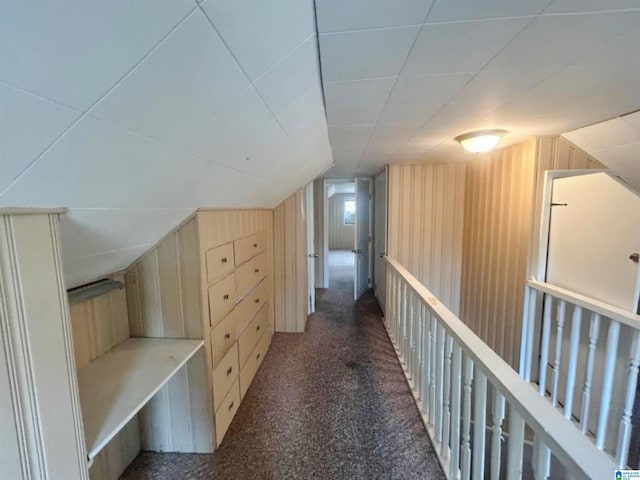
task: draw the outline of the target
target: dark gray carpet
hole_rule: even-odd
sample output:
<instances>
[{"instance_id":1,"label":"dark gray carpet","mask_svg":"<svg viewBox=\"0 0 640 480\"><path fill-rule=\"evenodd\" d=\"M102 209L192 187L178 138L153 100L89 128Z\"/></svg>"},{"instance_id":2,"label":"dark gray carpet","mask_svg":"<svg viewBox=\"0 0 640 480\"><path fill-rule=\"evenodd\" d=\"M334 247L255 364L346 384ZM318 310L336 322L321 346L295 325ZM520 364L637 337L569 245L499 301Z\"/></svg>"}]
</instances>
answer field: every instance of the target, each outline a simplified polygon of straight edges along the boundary
<instances>
[{"instance_id":1,"label":"dark gray carpet","mask_svg":"<svg viewBox=\"0 0 640 480\"><path fill-rule=\"evenodd\" d=\"M353 302L353 269L341 266L330 273L330 289L317 291L317 312L310 317L305 334L275 334L269 351L219 449L212 455L179 454L142 452L123 474L123 479L437 479L444 477L382 323L379 308L371 293L365 294L357 303Z\"/></svg>"}]
</instances>

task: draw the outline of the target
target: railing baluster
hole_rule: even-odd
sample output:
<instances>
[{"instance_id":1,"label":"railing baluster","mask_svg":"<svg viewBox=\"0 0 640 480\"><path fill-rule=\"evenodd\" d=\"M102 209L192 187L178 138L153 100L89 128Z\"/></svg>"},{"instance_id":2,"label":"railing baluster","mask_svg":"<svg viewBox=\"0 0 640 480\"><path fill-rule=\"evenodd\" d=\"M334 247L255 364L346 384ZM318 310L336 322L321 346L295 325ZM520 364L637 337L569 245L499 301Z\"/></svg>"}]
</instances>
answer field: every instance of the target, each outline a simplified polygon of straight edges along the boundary
<instances>
[{"instance_id":1,"label":"railing baluster","mask_svg":"<svg viewBox=\"0 0 640 480\"><path fill-rule=\"evenodd\" d=\"M618 441L616 451L616 458L619 468L624 468L627 463L632 429L631 420L632 411L634 403L636 391L638 372L638 368L640 361L640 331L635 330L631 347L627 386L623 413L620 421L618 433Z\"/></svg>"},{"instance_id":2,"label":"railing baluster","mask_svg":"<svg viewBox=\"0 0 640 480\"><path fill-rule=\"evenodd\" d=\"M400 276L398 276L398 280L396 286L396 313L394 327L394 342L397 349L401 348L400 347L399 335L400 329L401 319L402 297L402 282Z\"/></svg>"},{"instance_id":3,"label":"railing baluster","mask_svg":"<svg viewBox=\"0 0 640 480\"><path fill-rule=\"evenodd\" d=\"M420 341L419 343L420 335L420 313L417 295L414 295L413 300L413 316L412 349L413 353L412 358L413 359L412 366L412 378L414 383L414 387L418 396L420 391L419 386L420 377L419 372L419 356L420 354L419 349Z\"/></svg>"},{"instance_id":4,"label":"railing baluster","mask_svg":"<svg viewBox=\"0 0 640 480\"><path fill-rule=\"evenodd\" d=\"M585 373L585 377L584 388L582 396L581 412L581 416L580 420L581 424L581 432L586 433L588 429L588 425L590 409L592 382L595 363L596 348L599 335L600 314L592 313L589 334L589 343L587 359L587 365Z\"/></svg>"},{"instance_id":5,"label":"railing baluster","mask_svg":"<svg viewBox=\"0 0 640 480\"><path fill-rule=\"evenodd\" d=\"M413 355L415 351L413 343L414 310L413 293L410 289L407 298L407 328L405 340L405 367L410 379L413 379Z\"/></svg>"},{"instance_id":6,"label":"railing baluster","mask_svg":"<svg viewBox=\"0 0 640 480\"><path fill-rule=\"evenodd\" d=\"M451 336L445 331L446 340L445 347L444 387L443 404L444 405L443 420L443 429L441 449L442 458L449 459L449 444L451 420L451 406L450 402L451 396L451 370L452 362L453 340Z\"/></svg>"},{"instance_id":7,"label":"railing baluster","mask_svg":"<svg viewBox=\"0 0 640 480\"><path fill-rule=\"evenodd\" d=\"M534 480L545 480L549 477L550 471L550 450L543 442L536 437L534 440L534 446L535 454L533 460Z\"/></svg>"},{"instance_id":8,"label":"railing baluster","mask_svg":"<svg viewBox=\"0 0 640 480\"><path fill-rule=\"evenodd\" d=\"M462 352L460 347L457 342L453 342L452 378L451 379L451 437L449 442L451 451L450 470L450 478L457 478L459 469L460 459L460 431L461 409L461 392L462 370Z\"/></svg>"},{"instance_id":9,"label":"railing baluster","mask_svg":"<svg viewBox=\"0 0 640 480\"><path fill-rule=\"evenodd\" d=\"M486 438L485 429L486 425L487 393L487 378L479 368L475 376L474 387L474 417L473 456L473 472L472 476L473 480L484 480L485 452L485 442Z\"/></svg>"},{"instance_id":10,"label":"railing baluster","mask_svg":"<svg viewBox=\"0 0 640 480\"><path fill-rule=\"evenodd\" d=\"M470 436L472 393L472 383L474 371L474 366L473 362L469 357L465 355L463 373L463 392L462 421L462 436L461 459L461 476L462 480L469 480L471 471L471 434Z\"/></svg>"},{"instance_id":11,"label":"railing baluster","mask_svg":"<svg viewBox=\"0 0 640 480\"><path fill-rule=\"evenodd\" d=\"M436 384L436 395L435 404L436 408L435 423L435 436L436 444L438 444L442 441L443 425L443 396L444 392L443 385L444 381L445 347L445 332L444 327L438 325L437 351L436 356L437 365Z\"/></svg>"},{"instance_id":12,"label":"railing baluster","mask_svg":"<svg viewBox=\"0 0 640 480\"><path fill-rule=\"evenodd\" d=\"M431 360L430 383L429 394L430 400L429 421L430 425L435 426L437 419L437 412L438 408L437 395L437 376L440 370L438 355L439 351L438 348L438 325L436 316L430 313L431 323Z\"/></svg>"},{"instance_id":13,"label":"railing baluster","mask_svg":"<svg viewBox=\"0 0 640 480\"><path fill-rule=\"evenodd\" d=\"M606 356L601 398L600 410L596 435L596 447L602 450L604 447L606 435L607 424L611 402L612 391L615 369L615 364L620 328L620 323L616 321L611 320L608 331Z\"/></svg>"},{"instance_id":14,"label":"railing baluster","mask_svg":"<svg viewBox=\"0 0 640 480\"><path fill-rule=\"evenodd\" d=\"M510 480L518 480L522 478L522 470L525 424L524 420L511 404L509 412L509 436L508 447L507 470L507 478Z\"/></svg>"},{"instance_id":15,"label":"railing baluster","mask_svg":"<svg viewBox=\"0 0 640 480\"><path fill-rule=\"evenodd\" d=\"M526 325L527 331L526 335L524 377L527 382L531 382L533 359L534 336L536 320L536 312L538 293L535 289L530 289L530 293L528 297L528 319Z\"/></svg>"},{"instance_id":16,"label":"railing baluster","mask_svg":"<svg viewBox=\"0 0 640 480\"><path fill-rule=\"evenodd\" d=\"M401 311L401 331L399 341L400 345L400 349L402 357L402 361L406 369L406 342L407 330L406 326L407 320L407 298L409 294L409 289L405 282L402 286Z\"/></svg>"},{"instance_id":17,"label":"railing baluster","mask_svg":"<svg viewBox=\"0 0 640 480\"><path fill-rule=\"evenodd\" d=\"M493 410L491 447L490 478L492 480L499 480L500 476L502 429L502 423L504 419L505 411L505 398L494 388L494 399Z\"/></svg>"},{"instance_id":18,"label":"railing baluster","mask_svg":"<svg viewBox=\"0 0 640 480\"><path fill-rule=\"evenodd\" d=\"M421 388L422 412L426 414L430 411L429 399L429 385L431 365L431 325L430 316L428 311L424 304L421 305L423 323L422 350L422 359L423 365L421 375Z\"/></svg>"},{"instance_id":19,"label":"railing baluster","mask_svg":"<svg viewBox=\"0 0 640 480\"><path fill-rule=\"evenodd\" d=\"M574 306L572 318L571 334L570 347L566 389L565 396L564 415L567 420L571 420L573 405L573 400L576 376L578 353L579 349L580 331L581 326L582 308L578 306Z\"/></svg>"},{"instance_id":20,"label":"railing baluster","mask_svg":"<svg viewBox=\"0 0 640 480\"><path fill-rule=\"evenodd\" d=\"M566 311L566 302L563 300L559 300L556 318L557 323L555 351L552 386L552 395L551 400L554 407L557 405L561 363L562 357L563 333Z\"/></svg>"},{"instance_id":21,"label":"railing baluster","mask_svg":"<svg viewBox=\"0 0 640 480\"><path fill-rule=\"evenodd\" d=\"M529 309L530 297L534 289L528 286L525 286L525 290L523 306L523 311L521 341L519 364L519 375L526 379L527 356L529 340L528 335L528 326L532 319Z\"/></svg>"},{"instance_id":22,"label":"railing baluster","mask_svg":"<svg viewBox=\"0 0 640 480\"><path fill-rule=\"evenodd\" d=\"M539 388L538 389L540 395L545 396L546 392L546 382L548 363L550 337L552 317L553 296L546 294L544 300L542 331L542 337L539 366L538 379Z\"/></svg>"}]
</instances>

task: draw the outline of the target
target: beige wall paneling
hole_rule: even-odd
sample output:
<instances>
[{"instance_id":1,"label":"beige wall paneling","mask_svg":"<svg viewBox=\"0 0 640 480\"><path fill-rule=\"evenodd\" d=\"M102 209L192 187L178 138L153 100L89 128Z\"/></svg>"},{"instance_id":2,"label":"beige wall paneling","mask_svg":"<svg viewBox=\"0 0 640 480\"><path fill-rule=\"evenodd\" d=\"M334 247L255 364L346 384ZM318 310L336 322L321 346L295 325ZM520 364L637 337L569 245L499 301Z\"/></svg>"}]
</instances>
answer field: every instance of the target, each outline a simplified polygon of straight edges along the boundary
<instances>
[{"instance_id":1,"label":"beige wall paneling","mask_svg":"<svg viewBox=\"0 0 640 480\"><path fill-rule=\"evenodd\" d=\"M324 243L325 241L324 228L325 200L324 202L325 188L325 181L322 179L314 180L314 242L315 254L319 255L315 258L315 288L325 288L324 267L325 269Z\"/></svg>"},{"instance_id":2,"label":"beige wall paneling","mask_svg":"<svg viewBox=\"0 0 640 480\"><path fill-rule=\"evenodd\" d=\"M63 210L12 210L0 210L0 386L0 477L8 479L29 478L70 479L88 479L87 457L77 380L70 318L62 272L59 226L59 216Z\"/></svg>"},{"instance_id":3,"label":"beige wall paneling","mask_svg":"<svg viewBox=\"0 0 640 480\"><path fill-rule=\"evenodd\" d=\"M536 141L532 140L487 154L467 164L462 299L461 317L479 336L511 365L516 369L519 359L519 348L522 318L522 313L531 227L533 193L534 188Z\"/></svg>"},{"instance_id":4,"label":"beige wall paneling","mask_svg":"<svg viewBox=\"0 0 640 480\"><path fill-rule=\"evenodd\" d=\"M442 164L434 165L425 164L421 165L393 165L389 166L388 189L388 255L396 259L434 293L455 313L459 313L463 228L463 213L465 193L465 166L460 164Z\"/></svg>"},{"instance_id":5,"label":"beige wall paneling","mask_svg":"<svg viewBox=\"0 0 640 480\"><path fill-rule=\"evenodd\" d=\"M123 288L113 290L99 296L70 306L70 312L74 344L74 350L77 370L104 354L110 349L129 338L129 326L127 310L126 292ZM102 450L94 459L89 471L90 479L95 480L110 480L117 479L138 454L140 450L140 438L137 414ZM113 276L115 280L124 281L123 275Z\"/></svg>"},{"instance_id":6,"label":"beige wall paneling","mask_svg":"<svg viewBox=\"0 0 640 480\"><path fill-rule=\"evenodd\" d=\"M202 319L200 292L201 275L207 275L200 270L201 259L198 241L198 226L194 216L147 253L127 270L125 277L131 335L141 337L183 338L194 339L208 338L209 331L204 331ZM146 450L208 453L213 451L213 431L211 390L207 366L207 351L201 349L150 401L140 412L139 419L142 448Z\"/></svg>"},{"instance_id":7,"label":"beige wall paneling","mask_svg":"<svg viewBox=\"0 0 640 480\"><path fill-rule=\"evenodd\" d=\"M274 282L276 331L289 332L303 332L305 328L308 314L307 289L307 278L305 198L304 189L300 189L279 205L274 211L274 257L275 261Z\"/></svg>"},{"instance_id":8,"label":"beige wall paneling","mask_svg":"<svg viewBox=\"0 0 640 480\"><path fill-rule=\"evenodd\" d=\"M329 249L346 249L351 250L355 248L355 225L344 225L344 202L347 200L355 200L355 195L346 193L335 193L328 201L328 211Z\"/></svg>"}]
</instances>

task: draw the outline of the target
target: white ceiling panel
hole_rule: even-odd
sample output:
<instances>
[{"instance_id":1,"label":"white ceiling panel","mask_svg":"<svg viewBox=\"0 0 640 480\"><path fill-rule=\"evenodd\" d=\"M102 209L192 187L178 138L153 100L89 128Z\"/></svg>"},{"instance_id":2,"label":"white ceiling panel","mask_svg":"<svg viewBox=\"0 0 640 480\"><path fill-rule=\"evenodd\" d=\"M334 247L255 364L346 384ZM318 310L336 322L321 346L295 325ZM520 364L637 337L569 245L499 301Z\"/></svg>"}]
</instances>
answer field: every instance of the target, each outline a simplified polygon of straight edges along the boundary
<instances>
[{"instance_id":1,"label":"white ceiling panel","mask_svg":"<svg viewBox=\"0 0 640 480\"><path fill-rule=\"evenodd\" d=\"M187 15L197 5L191 0L143 0L132 2L81 2L66 0L54 2L26 2L2 0L0 4L0 43L1 47L0 78L4 80L76 108L85 110L110 88Z\"/></svg>"},{"instance_id":2,"label":"white ceiling panel","mask_svg":"<svg viewBox=\"0 0 640 480\"><path fill-rule=\"evenodd\" d=\"M473 74L465 73L460 74L428 75L412 75L404 74L399 77L388 100L388 104L420 104L428 106L437 105L442 105L452 97L468 82L472 79Z\"/></svg>"},{"instance_id":3,"label":"white ceiling panel","mask_svg":"<svg viewBox=\"0 0 640 480\"><path fill-rule=\"evenodd\" d=\"M9 206L60 206L89 208L106 207L152 208L162 203L173 183L187 175L203 163L198 159L140 136L128 133L113 126L86 116L61 139L9 189L0 198L0 203Z\"/></svg>"},{"instance_id":4,"label":"white ceiling panel","mask_svg":"<svg viewBox=\"0 0 640 480\"><path fill-rule=\"evenodd\" d=\"M542 11L552 0L484 0L480 1L458 0L436 0L426 22L443 22L500 18L517 17L535 15Z\"/></svg>"},{"instance_id":5,"label":"white ceiling panel","mask_svg":"<svg viewBox=\"0 0 640 480\"><path fill-rule=\"evenodd\" d=\"M382 78L357 81L335 82L324 82L324 90L325 98L328 110L337 109L353 108L375 106L381 106L385 104L387 99L396 80L395 76L393 77Z\"/></svg>"},{"instance_id":6,"label":"white ceiling panel","mask_svg":"<svg viewBox=\"0 0 640 480\"><path fill-rule=\"evenodd\" d=\"M61 241L64 258L74 258L103 253L127 248L148 242L149 237L157 239L162 238L195 210L191 209L73 209L61 217Z\"/></svg>"},{"instance_id":7,"label":"white ceiling panel","mask_svg":"<svg viewBox=\"0 0 640 480\"><path fill-rule=\"evenodd\" d=\"M244 91L250 87L250 83L215 31L201 12L197 11L186 20L173 34L92 110L91 114L95 116L185 150L191 150L193 145L213 146L205 139L211 132L203 126L213 127L216 120L216 113L231 104Z\"/></svg>"},{"instance_id":8,"label":"white ceiling panel","mask_svg":"<svg viewBox=\"0 0 640 480\"><path fill-rule=\"evenodd\" d=\"M383 110L383 106L369 106L371 107L349 108L345 109L327 110L327 122L329 126L354 125L371 124L375 123Z\"/></svg>"},{"instance_id":9,"label":"white ceiling panel","mask_svg":"<svg viewBox=\"0 0 640 480\"><path fill-rule=\"evenodd\" d=\"M81 257L63 258L63 268L65 283L67 288L75 287L93 281L97 280L109 274L119 272L124 270L149 249L153 247L155 243L148 243L110 252Z\"/></svg>"},{"instance_id":10,"label":"white ceiling panel","mask_svg":"<svg viewBox=\"0 0 640 480\"><path fill-rule=\"evenodd\" d=\"M284 58L253 83L271 109L276 115L283 110L297 98L310 88L315 86L319 87L318 80L319 74L316 37L312 36L290 54Z\"/></svg>"},{"instance_id":11,"label":"white ceiling panel","mask_svg":"<svg viewBox=\"0 0 640 480\"><path fill-rule=\"evenodd\" d=\"M369 125L339 126L331 126L328 128L331 144L332 146L345 147L355 147L364 146L369 138L375 126L373 123Z\"/></svg>"},{"instance_id":12,"label":"white ceiling panel","mask_svg":"<svg viewBox=\"0 0 640 480\"><path fill-rule=\"evenodd\" d=\"M287 135L295 145L306 142L308 129L322 128L326 131L327 122L325 116L324 106L320 84L316 84L301 95L296 99L284 110L276 117Z\"/></svg>"},{"instance_id":13,"label":"white ceiling panel","mask_svg":"<svg viewBox=\"0 0 640 480\"><path fill-rule=\"evenodd\" d=\"M498 52L508 44L525 26L532 19L526 18L515 18L513 19L440 24L424 26L407 61L404 72L409 75L448 73L477 72Z\"/></svg>"},{"instance_id":14,"label":"white ceiling panel","mask_svg":"<svg viewBox=\"0 0 640 480\"><path fill-rule=\"evenodd\" d=\"M10 183L80 116L79 112L6 85L0 83L0 193L4 190Z\"/></svg>"},{"instance_id":15,"label":"white ceiling panel","mask_svg":"<svg viewBox=\"0 0 640 480\"><path fill-rule=\"evenodd\" d=\"M373 131L368 142L368 148L375 145L381 147L386 145L396 147L400 146L408 140L418 129L416 125L408 124L378 124Z\"/></svg>"},{"instance_id":16,"label":"white ceiling panel","mask_svg":"<svg viewBox=\"0 0 640 480\"><path fill-rule=\"evenodd\" d=\"M390 27L421 24L434 0L356 0L352 1L336 0L316 0L318 28L320 33Z\"/></svg>"},{"instance_id":17,"label":"white ceiling panel","mask_svg":"<svg viewBox=\"0 0 640 480\"><path fill-rule=\"evenodd\" d=\"M313 0L281 0L275 1L253 0L234 1L222 0L209 0L202 3L205 12L248 75L252 80L256 79L293 50L315 32L314 11Z\"/></svg>"},{"instance_id":18,"label":"white ceiling panel","mask_svg":"<svg viewBox=\"0 0 640 480\"><path fill-rule=\"evenodd\" d=\"M521 65L521 69L547 69L554 68L559 69L569 65L601 44L633 25L637 25L640 18L640 12L626 13L619 13L548 16L541 16L532 21L529 26L487 65L487 70L507 70L512 69L514 65Z\"/></svg>"},{"instance_id":19,"label":"white ceiling panel","mask_svg":"<svg viewBox=\"0 0 640 480\"><path fill-rule=\"evenodd\" d=\"M591 12L621 10L636 9L640 9L640 2L637 0L608 0L604 1L600 0L553 0L544 12L545 14L566 13Z\"/></svg>"},{"instance_id":20,"label":"white ceiling panel","mask_svg":"<svg viewBox=\"0 0 640 480\"><path fill-rule=\"evenodd\" d=\"M322 70L324 82L333 81L364 79L398 75L413 42L420 28L415 26L392 28L320 35L320 47L322 54Z\"/></svg>"}]
</instances>

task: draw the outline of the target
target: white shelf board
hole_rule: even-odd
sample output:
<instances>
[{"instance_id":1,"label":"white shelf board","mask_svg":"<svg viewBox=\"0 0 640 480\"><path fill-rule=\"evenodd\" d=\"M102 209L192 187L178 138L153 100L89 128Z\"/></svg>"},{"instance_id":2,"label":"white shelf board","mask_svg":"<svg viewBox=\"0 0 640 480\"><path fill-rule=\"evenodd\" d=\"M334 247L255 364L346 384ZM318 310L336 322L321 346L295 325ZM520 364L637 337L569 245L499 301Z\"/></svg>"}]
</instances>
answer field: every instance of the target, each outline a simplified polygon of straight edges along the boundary
<instances>
[{"instance_id":1,"label":"white shelf board","mask_svg":"<svg viewBox=\"0 0 640 480\"><path fill-rule=\"evenodd\" d=\"M96 360L78 370L78 380L86 442L89 460L93 459L100 451L152 397L204 344L204 340L167 339L157 338L129 338Z\"/></svg>"}]
</instances>

